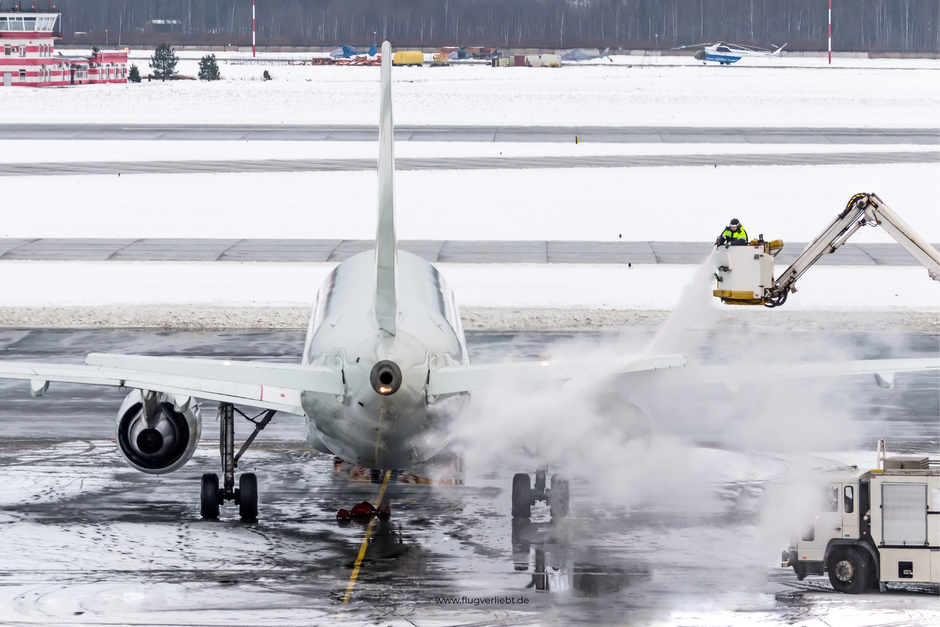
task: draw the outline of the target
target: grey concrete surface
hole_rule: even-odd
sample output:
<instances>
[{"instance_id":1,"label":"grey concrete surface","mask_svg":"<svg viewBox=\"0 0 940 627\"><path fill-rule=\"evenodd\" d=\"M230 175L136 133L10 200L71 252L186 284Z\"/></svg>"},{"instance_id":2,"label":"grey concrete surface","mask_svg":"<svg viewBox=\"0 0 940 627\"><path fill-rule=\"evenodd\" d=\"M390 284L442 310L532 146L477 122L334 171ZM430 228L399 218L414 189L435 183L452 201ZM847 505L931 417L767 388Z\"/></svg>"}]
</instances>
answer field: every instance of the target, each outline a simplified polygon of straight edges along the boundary
<instances>
[{"instance_id":1,"label":"grey concrete surface","mask_svg":"<svg viewBox=\"0 0 940 627\"><path fill-rule=\"evenodd\" d=\"M32 239L0 238L0 260L239 261L276 262L340 262L357 253L372 249L375 244L370 240L161 239L70 239L52 238ZM698 264L706 258L712 247L710 242L562 241L518 241L400 240L399 249L416 254L431 262L472 263L541 263ZM834 254L820 258L819 265L854 265L915 266L919 263L897 243L848 243ZM806 243L787 243L776 259L777 266L790 265L802 251Z\"/></svg>"},{"instance_id":2,"label":"grey concrete surface","mask_svg":"<svg viewBox=\"0 0 940 627\"><path fill-rule=\"evenodd\" d=\"M535 126L399 125L395 129L396 141L534 142L573 142L576 136L585 142L634 143L717 143L790 144L940 144L940 128L880 128L662 127ZM92 123L56 124L0 123L0 139L93 140L189 140L235 141L256 140L335 141L377 141L377 127L364 125L152 124L110 124Z\"/></svg>"},{"instance_id":3,"label":"grey concrete surface","mask_svg":"<svg viewBox=\"0 0 940 627\"><path fill-rule=\"evenodd\" d=\"M841 153L733 154L619 155L583 157L497 157L401 158L396 160L396 170L477 170L500 169L591 168L620 168L682 166L716 167L720 166L831 165L907 163L940 163L940 152L926 151L857 152ZM376 159L343 158L339 159L200 160L159 161L132 161L0 163L0 176L101 175L130 174L155 174L302 172L346 171L375 170Z\"/></svg>"},{"instance_id":4,"label":"grey concrete surface","mask_svg":"<svg viewBox=\"0 0 940 627\"><path fill-rule=\"evenodd\" d=\"M676 499L638 496L651 478L640 468L623 473L624 459L610 460L610 476L573 476L570 517L551 523L545 506L534 507L532 519L511 521L508 486L513 472L531 470L523 457L483 464L468 458L462 486L391 482L384 495L392 517L366 525L336 523L335 512L364 500L377 503L379 488L362 472L305 446L299 419L278 415L241 461L238 471L258 474L262 502L258 522L240 523L231 504L224 506L220 521L202 521L197 512L200 473L219 471L213 404L205 404L203 439L192 461L177 473L153 477L130 470L113 443L114 417L123 392L54 384L42 399L30 398L27 383L0 381L0 526L5 540L0 568L0 623L37 625L304 625L333 623L345 610L344 623L359 625L535 625L683 623L835 624L847 616L858 627L902 623L917 627L934 625L938 616L936 587L908 585L865 596L833 594L826 577L809 576L801 582L777 561L788 540L772 511L781 501L773 496L792 474L832 468L844 462L833 450L854 445L874 459L874 438L887 436L891 453L935 454L940 440L940 376L899 374L894 391L880 390L869 377L840 379L825 395L808 395L802 411L815 407L831 426L826 439L813 438L794 417L790 435L803 447L801 454L738 452L736 434L720 417L732 410L724 387L666 398L653 435L682 439L688 456L702 452L721 466L721 476ZM0 331L0 356L6 360L79 362L90 351L297 361L303 346L301 332ZM940 350L938 336L883 334L767 334L747 337L751 345L786 342L791 356L856 358L929 356ZM468 335L469 350L475 362L535 358L556 343L609 344L624 340L621 334L485 334ZM737 328L708 336L696 352L718 362L749 350ZM778 405L802 389L780 381ZM739 419L750 424L757 419L749 405ZM351 586L353 566L364 547L364 559ZM248 434L246 421L237 422L239 442ZM649 332L628 339L645 342Z\"/></svg>"}]
</instances>

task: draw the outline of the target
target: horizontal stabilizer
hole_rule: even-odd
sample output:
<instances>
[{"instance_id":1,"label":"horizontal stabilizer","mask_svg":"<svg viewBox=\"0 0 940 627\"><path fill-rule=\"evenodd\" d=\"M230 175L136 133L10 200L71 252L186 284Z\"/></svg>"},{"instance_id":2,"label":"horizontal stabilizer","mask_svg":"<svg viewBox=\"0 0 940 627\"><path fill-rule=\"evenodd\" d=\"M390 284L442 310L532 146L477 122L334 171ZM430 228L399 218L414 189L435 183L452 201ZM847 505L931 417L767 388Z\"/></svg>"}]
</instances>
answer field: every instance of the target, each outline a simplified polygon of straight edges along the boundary
<instances>
[{"instance_id":1,"label":"horizontal stabilizer","mask_svg":"<svg viewBox=\"0 0 940 627\"><path fill-rule=\"evenodd\" d=\"M923 372L940 370L940 358L915 358L909 359L854 360L843 361L765 364L750 364L739 366L691 366L681 375L696 383L721 383L727 386L731 385L736 388L738 383L752 381L767 381L802 378L817 378L868 374L873 375L880 386L887 389L893 387L895 373Z\"/></svg>"},{"instance_id":2,"label":"horizontal stabilizer","mask_svg":"<svg viewBox=\"0 0 940 627\"><path fill-rule=\"evenodd\" d=\"M0 379L29 380L31 392L37 396L44 394L50 382L85 384L147 390L214 401L232 403L302 415L301 393L307 391L340 395L345 393L342 372L323 367L236 361L99 354L91 354L85 364L57 364L8 361L0 363Z\"/></svg>"},{"instance_id":3,"label":"horizontal stabilizer","mask_svg":"<svg viewBox=\"0 0 940 627\"><path fill-rule=\"evenodd\" d=\"M570 379L593 374L602 376L686 366L686 358L680 355L655 356L621 360L617 365L592 363L568 363L547 361L449 366L431 370L429 374L428 394L432 396L478 390L490 385L531 384Z\"/></svg>"},{"instance_id":4,"label":"horizontal stabilizer","mask_svg":"<svg viewBox=\"0 0 940 627\"><path fill-rule=\"evenodd\" d=\"M300 390L333 394L344 394L342 372L321 366L225 360L92 353L87 356L85 364L121 370L225 381L292 388Z\"/></svg>"}]
</instances>

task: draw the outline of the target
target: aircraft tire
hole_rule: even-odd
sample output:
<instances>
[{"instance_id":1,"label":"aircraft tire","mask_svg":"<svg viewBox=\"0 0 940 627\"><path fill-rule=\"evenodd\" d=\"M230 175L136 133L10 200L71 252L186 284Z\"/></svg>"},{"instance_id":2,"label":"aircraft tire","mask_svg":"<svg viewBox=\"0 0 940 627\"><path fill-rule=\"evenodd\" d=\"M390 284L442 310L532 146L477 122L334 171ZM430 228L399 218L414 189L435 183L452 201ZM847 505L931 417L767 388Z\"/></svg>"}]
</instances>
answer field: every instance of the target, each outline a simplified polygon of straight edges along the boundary
<instances>
[{"instance_id":1,"label":"aircraft tire","mask_svg":"<svg viewBox=\"0 0 940 627\"><path fill-rule=\"evenodd\" d=\"M215 473L203 473L201 482L200 512L203 519L218 519L220 510L219 503L219 476Z\"/></svg>"},{"instance_id":2,"label":"aircraft tire","mask_svg":"<svg viewBox=\"0 0 940 627\"><path fill-rule=\"evenodd\" d=\"M518 473L513 476L512 485L512 517L529 519L531 515L531 481L529 475L525 473Z\"/></svg>"},{"instance_id":3,"label":"aircraft tire","mask_svg":"<svg viewBox=\"0 0 940 627\"><path fill-rule=\"evenodd\" d=\"M557 473L551 476L551 482L548 501L550 510L552 520L564 518L568 515L569 505L569 485L567 480L562 478Z\"/></svg>"},{"instance_id":4,"label":"aircraft tire","mask_svg":"<svg viewBox=\"0 0 940 627\"><path fill-rule=\"evenodd\" d=\"M827 569L830 581L834 589L842 593L857 594L863 592L870 576L870 569L868 565L868 561L851 546L838 548L832 552L827 564Z\"/></svg>"},{"instance_id":5,"label":"aircraft tire","mask_svg":"<svg viewBox=\"0 0 940 627\"><path fill-rule=\"evenodd\" d=\"M238 500L240 517L246 521L253 521L257 519L258 513L258 484L256 475L253 473L242 473L239 478L239 496Z\"/></svg>"}]
</instances>

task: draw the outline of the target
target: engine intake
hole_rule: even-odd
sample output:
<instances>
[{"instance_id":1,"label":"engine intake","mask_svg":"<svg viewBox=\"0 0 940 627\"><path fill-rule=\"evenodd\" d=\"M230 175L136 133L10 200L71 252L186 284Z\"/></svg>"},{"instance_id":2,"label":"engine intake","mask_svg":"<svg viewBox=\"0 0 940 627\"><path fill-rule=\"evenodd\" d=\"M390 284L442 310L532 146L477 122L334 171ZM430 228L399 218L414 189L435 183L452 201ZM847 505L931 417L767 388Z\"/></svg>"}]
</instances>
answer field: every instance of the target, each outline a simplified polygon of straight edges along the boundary
<instances>
[{"instance_id":1,"label":"engine intake","mask_svg":"<svg viewBox=\"0 0 940 627\"><path fill-rule=\"evenodd\" d=\"M117 417L116 439L123 456L136 469L149 474L162 474L175 471L187 463L193 455L201 435L201 416L198 406L192 405L189 399L179 399L172 395L134 390L125 398Z\"/></svg>"}]
</instances>

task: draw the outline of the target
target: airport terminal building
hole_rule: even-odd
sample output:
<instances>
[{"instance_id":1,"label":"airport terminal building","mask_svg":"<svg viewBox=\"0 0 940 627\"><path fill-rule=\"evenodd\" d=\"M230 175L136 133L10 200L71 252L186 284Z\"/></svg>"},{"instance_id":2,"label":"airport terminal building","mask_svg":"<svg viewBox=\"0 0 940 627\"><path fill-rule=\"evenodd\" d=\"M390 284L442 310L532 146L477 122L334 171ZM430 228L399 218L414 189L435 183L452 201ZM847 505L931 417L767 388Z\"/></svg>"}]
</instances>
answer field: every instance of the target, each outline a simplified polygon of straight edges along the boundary
<instances>
[{"instance_id":1,"label":"airport terminal building","mask_svg":"<svg viewBox=\"0 0 940 627\"><path fill-rule=\"evenodd\" d=\"M127 52L101 52L91 55L64 55L55 53L54 42L61 37L57 27L60 22L60 14L53 13L0 12L0 87L18 86L41 87L104 83L127 83Z\"/></svg>"}]
</instances>

